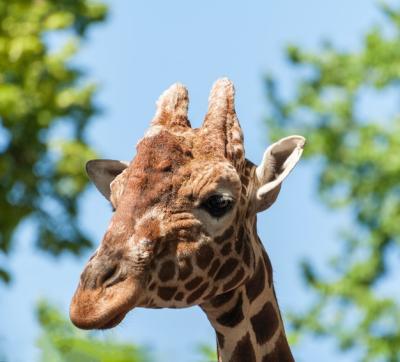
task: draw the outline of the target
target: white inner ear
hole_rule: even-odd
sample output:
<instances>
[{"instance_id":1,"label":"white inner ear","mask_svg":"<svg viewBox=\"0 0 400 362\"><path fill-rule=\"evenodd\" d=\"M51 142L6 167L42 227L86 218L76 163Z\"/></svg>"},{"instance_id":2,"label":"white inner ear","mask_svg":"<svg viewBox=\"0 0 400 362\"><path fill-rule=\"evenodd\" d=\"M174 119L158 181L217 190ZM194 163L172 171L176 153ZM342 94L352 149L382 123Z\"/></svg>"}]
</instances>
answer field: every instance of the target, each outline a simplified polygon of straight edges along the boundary
<instances>
[{"instance_id":1,"label":"white inner ear","mask_svg":"<svg viewBox=\"0 0 400 362\"><path fill-rule=\"evenodd\" d=\"M302 155L305 142L304 137L295 135L297 136L291 136L284 138L268 147L269 148L265 151L261 165L257 168L256 173L259 182L261 186L257 192L257 199L262 199L267 193L276 188L277 188L288 175L297 163Z\"/></svg>"},{"instance_id":2,"label":"white inner ear","mask_svg":"<svg viewBox=\"0 0 400 362\"><path fill-rule=\"evenodd\" d=\"M123 193L125 186L125 181L126 173L127 169L125 168L121 173L114 178L110 184L109 189L110 187L110 193L109 200L115 209L117 207L119 200Z\"/></svg>"},{"instance_id":3,"label":"white inner ear","mask_svg":"<svg viewBox=\"0 0 400 362\"><path fill-rule=\"evenodd\" d=\"M86 164L86 168L89 178L92 180L96 187L103 195L106 199L110 200L111 189L110 186L113 180L128 167L129 163L125 161L107 160L91 160Z\"/></svg>"}]
</instances>

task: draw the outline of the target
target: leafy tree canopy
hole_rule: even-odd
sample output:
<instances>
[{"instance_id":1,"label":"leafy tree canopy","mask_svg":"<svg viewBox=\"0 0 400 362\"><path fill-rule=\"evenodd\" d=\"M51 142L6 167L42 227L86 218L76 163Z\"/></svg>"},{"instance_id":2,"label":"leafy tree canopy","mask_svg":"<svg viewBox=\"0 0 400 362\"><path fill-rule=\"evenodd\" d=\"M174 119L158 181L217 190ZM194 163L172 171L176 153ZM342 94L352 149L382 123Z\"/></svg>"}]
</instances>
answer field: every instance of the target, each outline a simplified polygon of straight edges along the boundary
<instances>
[{"instance_id":1,"label":"leafy tree canopy","mask_svg":"<svg viewBox=\"0 0 400 362\"><path fill-rule=\"evenodd\" d=\"M57 309L46 302L43 301L38 304L37 314L42 331L42 333L38 341L38 345L41 351L40 362L145 362L149 361L146 351L131 344L118 342L112 339L106 339L97 337L92 333L82 331L72 326L69 320L66 320Z\"/></svg>"},{"instance_id":2,"label":"leafy tree canopy","mask_svg":"<svg viewBox=\"0 0 400 362\"><path fill-rule=\"evenodd\" d=\"M36 246L56 256L65 251L78 254L91 243L80 228L77 221L77 200L88 182L83 171L85 161L94 156L94 152L88 145L85 138L85 131L90 119L97 111L93 98L95 84L84 84L82 71L71 63L71 59L78 49L78 41L94 23L102 21L106 14L106 6L87 0L34 0L0 1L0 211L0 252L7 255L11 250L17 228L24 220L30 220L36 229ZM54 34L67 34L71 38L61 49L55 50L49 46L48 37ZM70 130L69 136L57 141L49 137L50 131L61 124ZM4 265L0 265L0 279L8 281L10 276Z\"/></svg>"},{"instance_id":3,"label":"leafy tree canopy","mask_svg":"<svg viewBox=\"0 0 400 362\"><path fill-rule=\"evenodd\" d=\"M45 301L38 302L38 304L36 312L41 329L41 334L37 342L39 348L41 352L39 362L46 362L147 362L154 361L149 350L142 348L130 343L122 343L108 337L99 337L97 333L83 331L74 327L69 320L64 317L57 308ZM214 348L203 344L199 344L196 349L195 356L195 360L201 362L217 362L217 356Z\"/></svg>"},{"instance_id":4,"label":"leafy tree canopy","mask_svg":"<svg viewBox=\"0 0 400 362\"><path fill-rule=\"evenodd\" d=\"M397 255L397 262L400 249L400 122L398 101L400 94L400 9L384 5L380 7L386 19L383 26L374 26L364 35L361 48L356 51L343 51L327 43L318 52L310 52L295 46L288 46L287 55L292 66L300 76L293 96L281 97L277 89L277 81L271 76L266 79L269 109L268 124L273 138L292 132L305 135L308 140L305 156L320 160L319 193L324 204L335 210L351 210L353 227L341 235L342 251L331 260L329 272L316 270L310 261L303 263L302 270L307 285L314 291L315 301L303 314L292 315L292 325L299 334L312 333L317 335L334 337L342 350L352 350L359 354L361 361L400 361L400 303L398 291L387 287L399 273L390 261L391 256ZM379 114L374 113L376 102L383 98L387 101L394 99L392 112L386 105Z\"/></svg>"}]
</instances>

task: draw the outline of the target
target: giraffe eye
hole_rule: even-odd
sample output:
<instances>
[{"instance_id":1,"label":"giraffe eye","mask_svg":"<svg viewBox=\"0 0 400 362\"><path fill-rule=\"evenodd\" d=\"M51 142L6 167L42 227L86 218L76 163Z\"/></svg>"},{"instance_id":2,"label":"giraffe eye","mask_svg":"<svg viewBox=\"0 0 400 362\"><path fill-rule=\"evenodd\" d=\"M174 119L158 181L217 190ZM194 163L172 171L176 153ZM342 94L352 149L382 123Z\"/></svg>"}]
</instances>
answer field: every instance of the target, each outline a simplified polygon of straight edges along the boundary
<instances>
[{"instance_id":1,"label":"giraffe eye","mask_svg":"<svg viewBox=\"0 0 400 362\"><path fill-rule=\"evenodd\" d=\"M216 217L220 217L227 213L232 208L233 204L233 200L231 197L224 195L217 194L211 196L201 205L203 209L205 209L211 216Z\"/></svg>"}]
</instances>

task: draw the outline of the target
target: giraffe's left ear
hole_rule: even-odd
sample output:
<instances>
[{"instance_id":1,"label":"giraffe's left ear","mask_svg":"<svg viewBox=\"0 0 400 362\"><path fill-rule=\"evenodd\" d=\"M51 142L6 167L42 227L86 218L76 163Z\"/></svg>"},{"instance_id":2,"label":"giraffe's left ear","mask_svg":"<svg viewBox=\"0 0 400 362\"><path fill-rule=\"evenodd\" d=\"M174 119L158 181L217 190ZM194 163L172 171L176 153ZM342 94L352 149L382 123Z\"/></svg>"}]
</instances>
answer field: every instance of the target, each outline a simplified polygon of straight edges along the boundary
<instances>
[{"instance_id":1,"label":"giraffe's left ear","mask_svg":"<svg viewBox=\"0 0 400 362\"><path fill-rule=\"evenodd\" d=\"M305 137L294 135L282 139L268 147L264 154L262 162L257 168L256 173L259 187L256 193L256 212L262 211L270 207L275 201L279 193L283 181L298 162L302 154L305 143Z\"/></svg>"},{"instance_id":2,"label":"giraffe's left ear","mask_svg":"<svg viewBox=\"0 0 400 362\"><path fill-rule=\"evenodd\" d=\"M91 160L86 163L86 170L89 177L96 187L107 200L110 200L110 196L111 192L110 185L115 178L128 167L129 163L124 161L100 159L95 160Z\"/></svg>"}]
</instances>

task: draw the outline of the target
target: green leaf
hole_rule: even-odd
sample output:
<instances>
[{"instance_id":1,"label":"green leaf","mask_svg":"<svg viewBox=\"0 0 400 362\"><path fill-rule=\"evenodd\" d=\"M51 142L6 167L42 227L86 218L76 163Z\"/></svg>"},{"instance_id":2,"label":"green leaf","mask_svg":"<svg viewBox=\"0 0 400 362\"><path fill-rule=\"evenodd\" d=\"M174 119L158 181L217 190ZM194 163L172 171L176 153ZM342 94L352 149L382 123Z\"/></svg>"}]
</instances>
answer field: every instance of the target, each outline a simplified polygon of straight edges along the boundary
<instances>
[{"instance_id":1,"label":"green leaf","mask_svg":"<svg viewBox=\"0 0 400 362\"><path fill-rule=\"evenodd\" d=\"M148 351L129 343L119 342L114 339L106 338L100 338L95 334L79 330L73 326L69 320L66 320L56 308L45 301L40 301L37 307L37 315L42 331L37 343L41 351L40 362L73 362L77 361L82 362L145 362L149 361Z\"/></svg>"}]
</instances>

